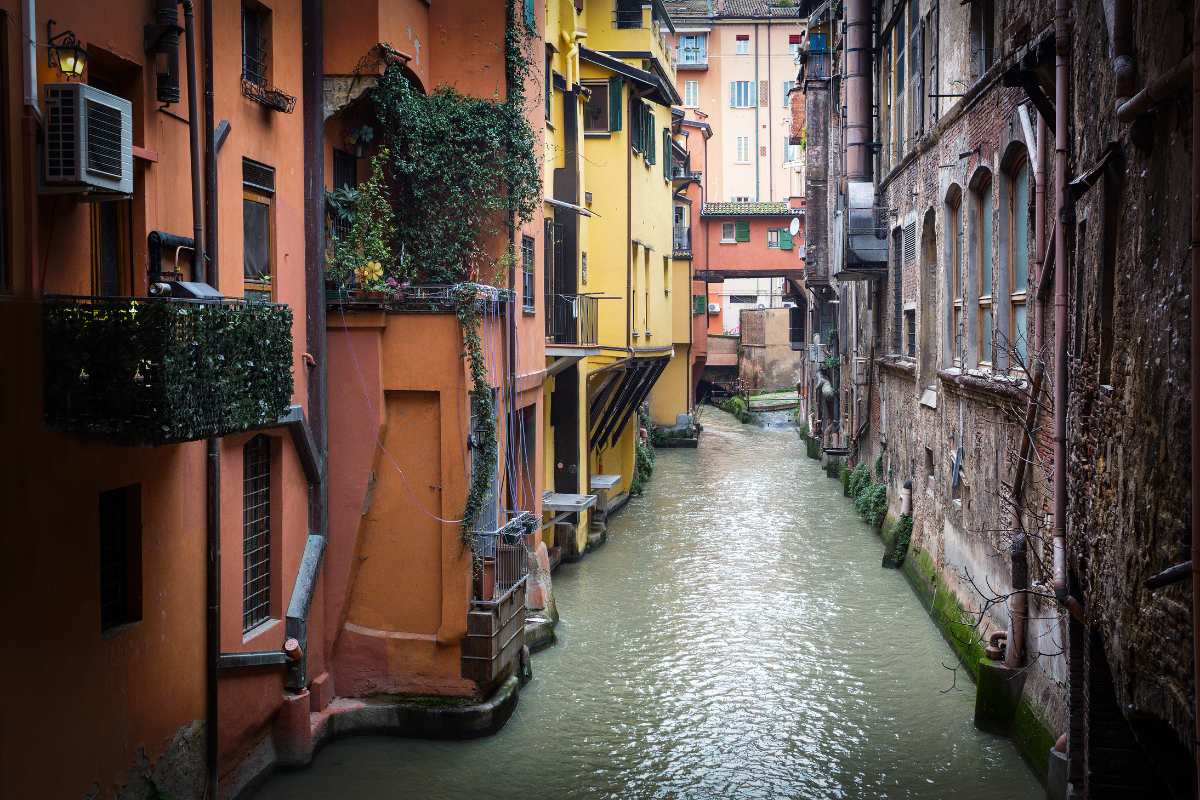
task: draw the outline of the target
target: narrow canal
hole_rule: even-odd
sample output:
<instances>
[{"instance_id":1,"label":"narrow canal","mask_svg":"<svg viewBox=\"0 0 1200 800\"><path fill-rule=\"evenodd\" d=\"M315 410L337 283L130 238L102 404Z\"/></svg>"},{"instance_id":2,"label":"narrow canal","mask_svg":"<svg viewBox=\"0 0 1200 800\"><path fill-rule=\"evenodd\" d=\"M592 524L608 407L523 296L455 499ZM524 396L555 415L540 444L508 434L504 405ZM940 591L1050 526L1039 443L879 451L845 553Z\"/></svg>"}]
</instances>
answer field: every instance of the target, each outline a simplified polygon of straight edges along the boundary
<instances>
[{"instance_id":1,"label":"narrow canal","mask_svg":"<svg viewBox=\"0 0 1200 800\"><path fill-rule=\"evenodd\" d=\"M900 573L880 568L882 545L814 461L807 459L793 430L756 428L709 408L699 450L659 450L656 471L645 497L632 501L613 523L606 546L553 575L561 617L557 645L533 657L534 676L508 725L497 736L463 743L362 737L334 742L321 751L308 771L277 774L257 796L260 800L319 798L739 798L1033 798L1043 791L1008 740L980 733L971 725L975 689L958 664Z\"/></svg>"}]
</instances>

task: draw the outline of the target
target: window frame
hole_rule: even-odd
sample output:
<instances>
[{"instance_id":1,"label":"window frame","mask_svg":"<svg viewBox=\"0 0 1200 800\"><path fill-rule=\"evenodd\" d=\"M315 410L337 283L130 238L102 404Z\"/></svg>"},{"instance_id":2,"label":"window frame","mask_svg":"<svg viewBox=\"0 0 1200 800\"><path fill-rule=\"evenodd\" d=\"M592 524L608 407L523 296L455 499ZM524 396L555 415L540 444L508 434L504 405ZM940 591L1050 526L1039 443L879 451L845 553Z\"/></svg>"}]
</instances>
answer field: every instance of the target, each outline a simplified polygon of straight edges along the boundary
<instances>
[{"instance_id":1,"label":"window frame","mask_svg":"<svg viewBox=\"0 0 1200 800\"><path fill-rule=\"evenodd\" d=\"M676 51L677 65L707 65L707 32L699 32L698 33L680 34ZM684 54L689 51L694 51L695 56L687 59ZM685 44L685 40L690 40L690 44Z\"/></svg>"},{"instance_id":2,"label":"window frame","mask_svg":"<svg viewBox=\"0 0 1200 800\"><path fill-rule=\"evenodd\" d=\"M756 103L756 96L754 80L735 80L730 82L730 108L739 109L749 109L754 107Z\"/></svg>"},{"instance_id":3,"label":"window frame","mask_svg":"<svg viewBox=\"0 0 1200 800\"><path fill-rule=\"evenodd\" d=\"M689 108L699 108L699 80L687 79L684 85L684 107Z\"/></svg>"},{"instance_id":4,"label":"window frame","mask_svg":"<svg viewBox=\"0 0 1200 800\"><path fill-rule=\"evenodd\" d=\"M768 228L766 232L767 234L767 249L780 249L780 229L776 228Z\"/></svg>"},{"instance_id":5,"label":"window frame","mask_svg":"<svg viewBox=\"0 0 1200 800\"><path fill-rule=\"evenodd\" d=\"M265 88L271 84L272 76L272 24L271 9L257 2L242 2L241 7L240 25L241 29L241 80ZM249 51L248 40L249 30L246 22L251 18L255 19L259 36L256 46L261 49L256 60ZM260 70L257 74L249 69L250 61L258 60Z\"/></svg>"},{"instance_id":6,"label":"window frame","mask_svg":"<svg viewBox=\"0 0 1200 800\"><path fill-rule=\"evenodd\" d=\"M274 545L276 516L272 509L277 505L276 488L275 448L273 438L265 434L256 434L242 445L243 474L242 509L243 513L242 534L242 632L244 639L250 638L276 619L276 597L278 586L276 575L277 549ZM266 516L255 518L249 518L247 483L252 479L256 482L251 492L255 501L265 496ZM260 537L265 537L265 544L256 548L264 555L253 560L247 553L247 543ZM254 463L265 465L265 470L253 473L253 478L246 477ZM247 587L265 578L265 586L248 593ZM265 593L265 600L259 600Z\"/></svg>"},{"instance_id":7,"label":"window frame","mask_svg":"<svg viewBox=\"0 0 1200 800\"><path fill-rule=\"evenodd\" d=\"M750 39L748 34L735 34L735 55L750 55L749 45L750 43Z\"/></svg>"},{"instance_id":8,"label":"window frame","mask_svg":"<svg viewBox=\"0 0 1200 800\"><path fill-rule=\"evenodd\" d=\"M752 163L750 157L750 136L735 136L735 155L734 164L748 164Z\"/></svg>"},{"instance_id":9,"label":"window frame","mask_svg":"<svg viewBox=\"0 0 1200 800\"><path fill-rule=\"evenodd\" d=\"M973 214L976 234L975 239L976 268L973 272L975 295L975 311L977 324L975 333L976 355L975 361L978 366L991 367L995 364L995 314L993 285L995 274L995 266L992 254L994 239L994 220L993 181L990 173L985 172L977 180L972 190Z\"/></svg>"},{"instance_id":10,"label":"window frame","mask_svg":"<svg viewBox=\"0 0 1200 800\"><path fill-rule=\"evenodd\" d=\"M606 80L599 80L595 81L583 81L582 86L589 91L589 95L584 104L582 125L584 135L605 136L610 135L613 130L611 88L610 82ZM597 128L589 127L590 123L588 109L589 105L593 102L599 102L598 90L603 91L604 123L604 128Z\"/></svg>"},{"instance_id":11,"label":"window frame","mask_svg":"<svg viewBox=\"0 0 1200 800\"><path fill-rule=\"evenodd\" d=\"M535 238L526 234L522 234L521 247L522 301L523 314L532 315L536 313L536 288L535 279L536 275Z\"/></svg>"},{"instance_id":12,"label":"window frame","mask_svg":"<svg viewBox=\"0 0 1200 800\"><path fill-rule=\"evenodd\" d=\"M141 483L136 483L99 492L97 497L98 523L97 527L99 548L97 562L99 623L102 637L108 638L142 621L144 617L143 600L142 521ZM120 586L119 597L107 596L106 588L113 583L111 569L121 570L115 581ZM111 522L113 511L119 514L120 529L106 531L106 520ZM119 613L114 617L105 609L119 607Z\"/></svg>"},{"instance_id":13,"label":"window frame","mask_svg":"<svg viewBox=\"0 0 1200 800\"><path fill-rule=\"evenodd\" d=\"M964 287L964 269L965 222L963 212L963 198L960 192L949 204L952 231L947 243L950 248L951 310L951 364L960 367L965 363L965 346L966 336L964 310L965 306Z\"/></svg>"},{"instance_id":14,"label":"window frame","mask_svg":"<svg viewBox=\"0 0 1200 800\"><path fill-rule=\"evenodd\" d=\"M257 294L268 294L267 298L260 299L275 303L277 296L276 224L275 189L268 189L261 185L248 182L245 171L247 164L270 170L273 184L277 174L275 168L258 161L243 157L243 168L242 196L243 202L243 298L248 290ZM246 221L245 202L253 202L267 207L268 227L267 251L268 271L266 280L250 278L245 275L246 259Z\"/></svg>"},{"instance_id":15,"label":"window frame","mask_svg":"<svg viewBox=\"0 0 1200 800\"><path fill-rule=\"evenodd\" d=\"M720 243L736 244L736 226L734 222L721 222L721 228ZM729 234L730 235L726 236L726 231L728 230Z\"/></svg>"},{"instance_id":16,"label":"window frame","mask_svg":"<svg viewBox=\"0 0 1200 800\"><path fill-rule=\"evenodd\" d=\"M1008 346L1019 358L1023 364L1028 358L1028 344L1027 327L1030 254L1029 250L1030 234L1029 218L1030 188L1030 163L1026 153L1022 150L1004 173L1007 184L1007 244L1006 271L1008 294ZM1019 208L1017 187L1024 178L1024 209ZM1024 286L1018 282L1017 269L1019 261L1024 263ZM1018 247L1018 231L1024 229L1025 248ZM1026 324L1018 325L1018 311L1024 311ZM1010 367L1021 369L1020 364L1013 364L1010 355Z\"/></svg>"}]
</instances>

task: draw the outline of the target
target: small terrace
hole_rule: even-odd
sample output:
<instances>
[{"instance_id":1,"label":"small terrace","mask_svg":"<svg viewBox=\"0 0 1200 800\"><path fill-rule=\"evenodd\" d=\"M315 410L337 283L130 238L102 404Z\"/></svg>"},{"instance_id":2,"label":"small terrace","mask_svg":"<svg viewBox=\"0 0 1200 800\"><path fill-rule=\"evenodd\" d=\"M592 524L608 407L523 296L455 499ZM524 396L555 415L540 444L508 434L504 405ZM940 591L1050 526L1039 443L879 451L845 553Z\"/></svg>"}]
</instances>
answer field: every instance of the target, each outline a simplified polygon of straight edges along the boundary
<instances>
[{"instance_id":1,"label":"small terrace","mask_svg":"<svg viewBox=\"0 0 1200 800\"><path fill-rule=\"evenodd\" d=\"M525 614L525 587L530 557L525 538L537 530L537 520L530 511L506 511L491 525L472 531L471 543L474 580L473 594L468 617L467 633L462 642L462 676L488 687L503 677L509 666L515 662L524 642Z\"/></svg>"},{"instance_id":2,"label":"small terrace","mask_svg":"<svg viewBox=\"0 0 1200 800\"><path fill-rule=\"evenodd\" d=\"M547 342L556 345L572 345L584 347L594 347L598 342L598 316L599 298L593 295L579 294L559 294L551 293L546 296L545 333Z\"/></svg>"},{"instance_id":3,"label":"small terrace","mask_svg":"<svg viewBox=\"0 0 1200 800\"><path fill-rule=\"evenodd\" d=\"M231 300L49 296L43 301L44 416L48 428L129 445L160 445L190 441L274 425L288 409L293 389L292 360L292 310L285 305Z\"/></svg>"}]
</instances>

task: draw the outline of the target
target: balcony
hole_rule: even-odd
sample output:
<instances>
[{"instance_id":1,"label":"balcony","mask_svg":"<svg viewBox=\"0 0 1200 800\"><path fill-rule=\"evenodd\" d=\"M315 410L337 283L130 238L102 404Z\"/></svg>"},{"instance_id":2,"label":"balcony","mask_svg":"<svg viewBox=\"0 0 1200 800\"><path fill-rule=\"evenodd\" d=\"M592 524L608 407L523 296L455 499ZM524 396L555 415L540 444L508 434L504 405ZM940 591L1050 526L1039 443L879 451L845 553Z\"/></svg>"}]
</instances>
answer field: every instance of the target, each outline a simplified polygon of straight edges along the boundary
<instances>
[{"instance_id":1,"label":"balcony","mask_svg":"<svg viewBox=\"0 0 1200 800\"><path fill-rule=\"evenodd\" d=\"M676 50L676 68L679 70L703 70L708 68L708 56L706 48L700 47L689 47L679 46Z\"/></svg>"},{"instance_id":2,"label":"balcony","mask_svg":"<svg viewBox=\"0 0 1200 800\"><path fill-rule=\"evenodd\" d=\"M888 253L887 226L887 209L876 204L873 183L853 180L848 184L847 207L836 212L833 227L833 247L835 251L831 262L834 276L841 281L886 278Z\"/></svg>"},{"instance_id":3,"label":"balcony","mask_svg":"<svg viewBox=\"0 0 1200 800\"><path fill-rule=\"evenodd\" d=\"M474 592L468 616L467 632L462 641L462 676L475 681L482 687L492 686L510 672L524 644L525 592L529 558L525 537L537 529L537 521L532 513L527 511L509 511L496 523L498 527L472 531L472 556L474 567Z\"/></svg>"},{"instance_id":4,"label":"balcony","mask_svg":"<svg viewBox=\"0 0 1200 800\"><path fill-rule=\"evenodd\" d=\"M546 312L545 321L547 342L558 345L572 345L586 347L596 346L598 342L598 297L591 295L565 294L547 294L546 299Z\"/></svg>"},{"instance_id":5,"label":"balcony","mask_svg":"<svg viewBox=\"0 0 1200 800\"><path fill-rule=\"evenodd\" d=\"M689 226L675 225L673 228L673 257L678 258L691 258L691 230Z\"/></svg>"},{"instance_id":6,"label":"balcony","mask_svg":"<svg viewBox=\"0 0 1200 800\"><path fill-rule=\"evenodd\" d=\"M43 303L44 416L48 428L128 445L160 445L203 439L276 424L288 408L293 389L292 362L292 310L284 305L235 301L203 301L161 298L119 298L48 296Z\"/></svg>"}]
</instances>

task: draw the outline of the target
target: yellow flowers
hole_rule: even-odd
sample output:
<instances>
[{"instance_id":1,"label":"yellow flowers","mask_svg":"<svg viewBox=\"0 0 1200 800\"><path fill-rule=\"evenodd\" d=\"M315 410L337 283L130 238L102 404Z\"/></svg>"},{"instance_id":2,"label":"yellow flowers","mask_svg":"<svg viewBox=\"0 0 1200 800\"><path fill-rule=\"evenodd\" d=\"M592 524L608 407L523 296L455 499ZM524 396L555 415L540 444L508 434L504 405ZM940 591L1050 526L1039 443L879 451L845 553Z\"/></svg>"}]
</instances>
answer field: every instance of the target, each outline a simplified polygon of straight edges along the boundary
<instances>
[{"instance_id":1,"label":"yellow flowers","mask_svg":"<svg viewBox=\"0 0 1200 800\"><path fill-rule=\"evenodd\" d=\"M355 275L360 286L367 287L379 283L383 275L383 268L379 261L374 260L370 260L356 268Z\"/></svg>"}]
</instances>

